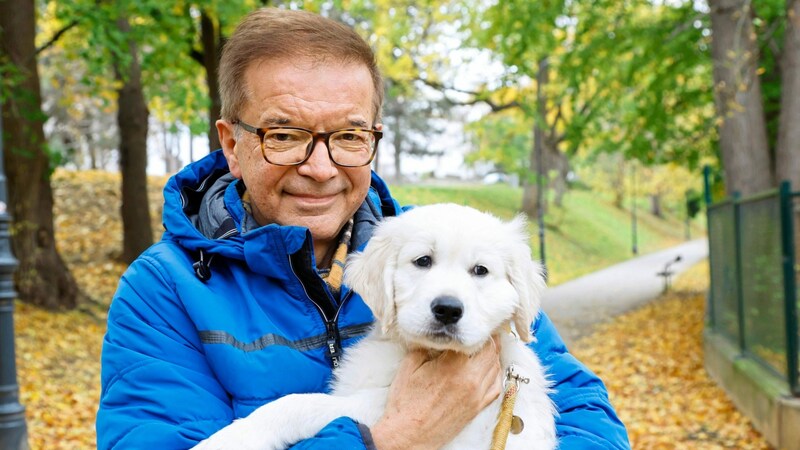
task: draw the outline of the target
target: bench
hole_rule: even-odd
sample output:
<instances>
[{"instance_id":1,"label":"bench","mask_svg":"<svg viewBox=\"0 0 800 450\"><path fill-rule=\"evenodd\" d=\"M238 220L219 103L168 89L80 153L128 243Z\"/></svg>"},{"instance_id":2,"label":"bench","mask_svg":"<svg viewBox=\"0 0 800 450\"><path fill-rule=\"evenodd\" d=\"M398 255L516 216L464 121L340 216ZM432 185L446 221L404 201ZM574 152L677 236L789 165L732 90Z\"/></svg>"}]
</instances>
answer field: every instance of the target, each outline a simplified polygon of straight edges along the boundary
<instances>
[{"instance_id":1,"label":"bench","mask_svg":"<svg viewBox=\"0 0 800 450\"><path fill-rule=\"evenodd\" d=\"M676 263L681 261L682 258L679 254L675 259L668 261L665 265L663 270L656 273L656 275L662 277L664 280L664 287L663 292L668 292L671 286L671 282L672 276L675 272L671 270L671 266Z\"/></svg>"}]
</instances>

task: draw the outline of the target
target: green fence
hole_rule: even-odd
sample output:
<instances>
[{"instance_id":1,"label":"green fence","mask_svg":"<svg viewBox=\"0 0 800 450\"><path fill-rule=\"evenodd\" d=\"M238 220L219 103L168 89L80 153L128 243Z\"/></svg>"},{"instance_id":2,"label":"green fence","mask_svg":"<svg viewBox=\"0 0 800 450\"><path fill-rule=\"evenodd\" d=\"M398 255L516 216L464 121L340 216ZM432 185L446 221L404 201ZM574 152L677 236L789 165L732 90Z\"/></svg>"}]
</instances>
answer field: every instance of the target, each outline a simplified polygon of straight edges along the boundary
<instances>
[{"instance_id":1,"label":"green fence","mask_svg":"<svg viewBox=\"0 0 800 450\"><path fill-rule=\"evenodd\" d=\"M787 381L793 395L800 396L800 376L798 372L799 349L798 312L800 304L797 287L800 273L796 264L795 235L795 220L800 209L800 192L792 193L788 183L783 183L779 189L744 198L735 197L708 206L708 229L711 288L709 298L709 325L713 331L725 337L740 349L744 357L751 358Z\"/></svg>"}]
</instances>

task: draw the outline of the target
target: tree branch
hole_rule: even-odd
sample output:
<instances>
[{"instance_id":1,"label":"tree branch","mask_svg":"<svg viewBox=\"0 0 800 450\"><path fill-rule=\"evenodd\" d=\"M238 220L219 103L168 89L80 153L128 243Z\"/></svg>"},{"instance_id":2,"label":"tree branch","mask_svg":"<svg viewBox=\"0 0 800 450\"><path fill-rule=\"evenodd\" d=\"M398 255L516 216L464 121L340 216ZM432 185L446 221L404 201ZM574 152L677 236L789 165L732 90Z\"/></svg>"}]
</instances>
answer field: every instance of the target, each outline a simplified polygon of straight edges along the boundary
<instances>
[{"instance_id":1,"label":"tree branch","mask_svg":"<svg viewBox=\"0 0 800 450\"><path fill-rule=\"evenodd\" d=\"M420 78L415 79L432 88L442 92L445 96L445 100L452 105L467 106L475 105L479 103L483 103L489 106L493 112L498 112L503 110L522 106L517 100L506 103L497 103L486 97L480 92L461 89L444 85L444 84ZM473 99L466 101L461 101L455 100L447 96L447 91L452 91L472 96Z\"/></svg>"},{"instance_id":2,"label":"tree branch","mask_svg":"<svg viewBox=\"0 0 800 450\"><path fill-rule=\"evenodd\" d=\"M36 49L35 54L38 55L45 50L52 46L68 31L78 25L78 20L74 19L67 25L62 28L58 31L43 45Z\"/></svg>"}]
</instances>

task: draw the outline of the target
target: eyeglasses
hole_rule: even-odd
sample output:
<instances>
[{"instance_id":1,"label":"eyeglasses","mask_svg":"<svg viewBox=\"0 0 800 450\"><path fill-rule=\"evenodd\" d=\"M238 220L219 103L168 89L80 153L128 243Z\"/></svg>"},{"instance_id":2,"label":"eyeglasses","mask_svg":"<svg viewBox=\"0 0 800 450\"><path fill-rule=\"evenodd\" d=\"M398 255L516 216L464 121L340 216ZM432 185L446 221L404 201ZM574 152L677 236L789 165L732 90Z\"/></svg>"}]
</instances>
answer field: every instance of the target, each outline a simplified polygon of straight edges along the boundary
<instances>
[{"instance_id":1,"label":"eyeglasses","mask_svg":"<svg viewBox=\"0 0 800 450\"><path fill-rule=\"evenodd\" d=\"M274 165L285 166L301 165L308 160L312 153L316 141L320 139L324 140L331 160L336 165L346 167L360 167L370 164L375 155L378 143L383 135L382 131L354 128L337 130L328 132L314 132L303 128L278 126L257 128L237 120L235 123L248 132L258 135L260 139L262 155L266 161Z\"/></svg>"}]
</instances>

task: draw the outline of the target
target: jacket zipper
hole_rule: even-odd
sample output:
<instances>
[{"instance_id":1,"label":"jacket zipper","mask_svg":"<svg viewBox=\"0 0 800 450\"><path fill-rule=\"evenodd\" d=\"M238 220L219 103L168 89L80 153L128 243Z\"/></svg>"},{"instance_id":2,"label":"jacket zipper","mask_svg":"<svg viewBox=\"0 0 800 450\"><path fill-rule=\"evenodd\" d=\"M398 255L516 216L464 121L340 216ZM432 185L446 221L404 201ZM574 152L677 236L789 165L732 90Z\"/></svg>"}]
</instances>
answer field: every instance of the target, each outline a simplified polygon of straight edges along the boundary
<instances>
[{"instance_id":1,"label":"jacket zipper","mask_svg":"<svg viewBox=\"0 0 800 450\"><path fill-rule=\"evenodd\" d=\"M317 309L325 324L326 330L326 346L331 366L334 370L339 367L342 353L340 336L337 323L339 313L347 301L352 295L352 291L349 291L339 304L333 318L329 319L320 305L309 295L305 285L300 277L297 273L292 263L291 257L289 257L289 264L292 271L298 281L303 288L304 292L309 300ZM329 298L333 304L333 300Z\"/></svg>"},{"instance_id":2,"label":"jacket zipper","mask_svg":"<svg viewBox=\"0 0 800 450\"><path fill-rule=\"evenodd\" d=\"M341 338L338 327L338 316L344 305L352 295L352 291L349 291L339 304L334 317L332 321L327 322L328 332L328 338L327 342L329 354L331 358L332 369L335 369L339 367L342 350Z\"/></svg>"}]
</instances>

